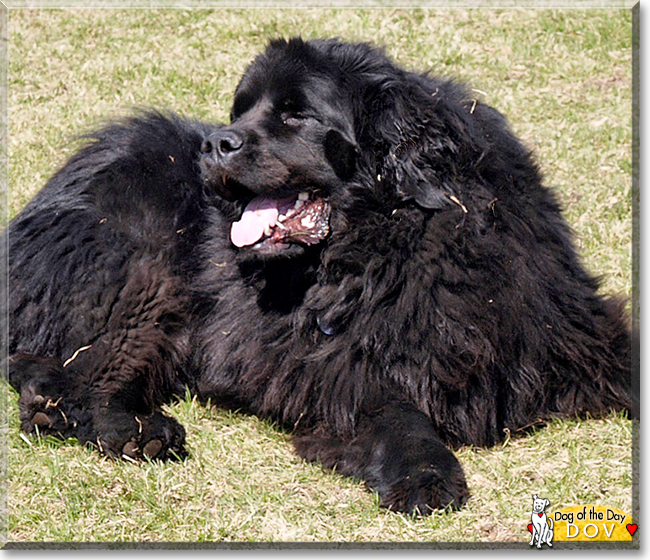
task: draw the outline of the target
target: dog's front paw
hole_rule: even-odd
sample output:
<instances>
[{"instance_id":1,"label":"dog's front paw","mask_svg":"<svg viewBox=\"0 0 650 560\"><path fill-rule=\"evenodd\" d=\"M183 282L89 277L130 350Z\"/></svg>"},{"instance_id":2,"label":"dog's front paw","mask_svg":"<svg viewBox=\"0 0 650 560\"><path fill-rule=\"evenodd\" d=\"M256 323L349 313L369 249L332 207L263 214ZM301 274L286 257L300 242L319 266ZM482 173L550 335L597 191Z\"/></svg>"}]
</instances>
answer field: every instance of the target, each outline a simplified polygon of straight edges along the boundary
<instances>
[{"instance_id":1,"label":"dog's front paw","mask_svg":"<svg viewBox=\"0 0 650 560\"><path fill-rule=\"evenodd\" d=\"M158 460L183 459L188 455L185 449L185 429L175 419L165 415L161 411L156 411L150 415L115 414L102 418L98 425L98 436L96 441L88 442L96 445L102 453L115 457L125 457L129 459L154 459Z\"/></svg>"},{"instance_id":2,"label":"dog's front paw","mask_svg":"<svg viewBox=\"0 0 650 560\"><path fill-rule=\"evenodd\" d=\"M436 510L449 508L455 510L463 506L467 501L469 494L462 471L451 473L451 476L441 476L433 466L424 466L413 470L411 474L391 484L386 492L380 493L381 505L393 511L411 514L428 515Z\"/></svg>"},{"instance_id":3,"label":"dog's front paw","mask_svg":"<svg viewBox=\"0 0 650 560\"><path fill-rule=\"evenodd\" d=\"M166 460L171 459L184 459L187 455L185 448L185 429L176 420L157 411L152 415L141 419L136 417L141 426L138 436L125 443L122 449L123 454L132 458L142 458Z\"/></svg>"},{"instance_id":4,"label":"dog's front paw","mask_svg":"<svg viewBox=\"0 0 650 560\"><path fill-rule=\"evenodd\" d=\"M153 459L164 460L185 458L187 454L185 447L185 428L173 418L166 416L158 411L150 416L141 417L135 416L139 426L138 434L133 436L122 447L121 454L132 459Z\"/></svg>"}]
</instances>

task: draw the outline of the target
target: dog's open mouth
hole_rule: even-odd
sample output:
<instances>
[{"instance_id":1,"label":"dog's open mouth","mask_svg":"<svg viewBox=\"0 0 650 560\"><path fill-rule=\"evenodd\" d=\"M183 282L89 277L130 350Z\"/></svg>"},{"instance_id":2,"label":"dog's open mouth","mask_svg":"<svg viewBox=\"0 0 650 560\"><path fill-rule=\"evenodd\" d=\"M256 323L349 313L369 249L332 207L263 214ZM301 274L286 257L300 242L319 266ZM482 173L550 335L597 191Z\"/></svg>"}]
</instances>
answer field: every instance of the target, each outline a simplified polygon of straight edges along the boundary
<instances>
[{"instance_id":1,"label":"dog's open mouth","mask_svg":"<svg viewBox=\"0 0 650 560\"><path fill-rule=\"evenodd\" d=\"M301 192L296 196L279 199L275 199L259 196L250 201L246 207L239 221L233 223L231 229L231 242L238 247L269 248L280 249L292 243L311 245L319 243L329 234L330 204L313 193Z\"/></svg>"}]
</instances>

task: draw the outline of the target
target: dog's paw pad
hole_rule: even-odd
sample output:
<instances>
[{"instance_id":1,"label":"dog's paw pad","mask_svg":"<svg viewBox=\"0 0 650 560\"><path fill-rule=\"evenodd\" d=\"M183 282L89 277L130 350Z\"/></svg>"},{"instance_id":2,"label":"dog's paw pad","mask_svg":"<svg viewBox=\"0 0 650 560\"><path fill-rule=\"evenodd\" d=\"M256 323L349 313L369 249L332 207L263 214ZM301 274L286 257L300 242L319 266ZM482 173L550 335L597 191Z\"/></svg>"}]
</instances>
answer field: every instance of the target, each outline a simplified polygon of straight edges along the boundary
<instances>
[{"instance_id":1,"label":"dog's paw pad","mask_svg":"<svg viewBox=\"0 0 650 560\"><path fill-rule=\"evenodd\" d=\"M98 445L99 450L108 456L118 456L132 460L156 460L183 459L187 454L184 448L185 436L185 429L174 419L157 411L153 414L148 416L130 416L126 422L122 417L121 431L114 429L120 426L116 420L120 419L114 416L107 418L112 421L103 432Z\"/></svg>"},{"instance_id":2,"label":"dog's paw pad","mask_svg":"<svg viewBox=\"0 0 650 560\"><path fill-rule=\"evenodd\" d=\"M36 412L32 418L31 422L34 426L38 426L40 428L47 428L52 426L53 422L49 416L42 412Z\"/></svg>"},{"instance_id":3,"label":"dog's paw pad","mask_svg":"<svg viewBox=\"0 0 650 560\"><path fill-rule=\"evenodd\" d=\"M158 439L152 439L144 446L143 451L143 455L153 460L159 454L163 447L162 441Z\"/></svg>"},{"instance_id":4,"label":"dog's paw pad","mask_svg":"<svg viewBox=\"0 0 650 560\"><path fill-rule=\"evenodd\" d=\"M128 441L123 447L122 454L126 456L134 459L138 457L139 453L139 448L136 442L132 441Z\"/></svg>"},{"instance_id":5,"label":"dog's paw pad","mask_svg":"<svg viewBox=\"0 0 650 560\"><path fill-rule=\"evenodd\" d=\"M69 417L58 404L52 404L52 400L41 396L41 399L35 399L32 405L25 407L21 406L20 415L22 430L27 433L32 434L37 432L41 435L65 436L75 427L70 425Z\"/></svg>"}]
</instances>

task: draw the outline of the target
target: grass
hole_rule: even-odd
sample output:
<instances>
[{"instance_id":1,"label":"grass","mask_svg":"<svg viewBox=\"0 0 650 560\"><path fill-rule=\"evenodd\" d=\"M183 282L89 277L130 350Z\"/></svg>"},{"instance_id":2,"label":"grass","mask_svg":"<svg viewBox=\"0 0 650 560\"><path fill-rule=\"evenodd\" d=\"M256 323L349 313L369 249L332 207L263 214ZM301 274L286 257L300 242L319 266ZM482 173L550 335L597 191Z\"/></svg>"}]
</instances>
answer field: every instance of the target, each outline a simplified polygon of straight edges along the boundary
<instances>
[{"instance_id":1,"label":"grass","mask_svg":"<svg viewBox=\"0 0 650 560\"><path fill-rule=\"evenodd\" d=\"M10 214L15 215L75 149L74 136L110 117L127 114L134 105L167 108L198 119L227 120L232 93L242 71L271 35L336 36L386 45L388 53L405 66L456 77L471 84L485 101L507 114L515 130L536 153L549 185L556 186L588 268L603 277L603 289L630 296L631 290L631 13L626 10L471 10L355 9L235 10L11 10L9 16L9 158ZM553 508L592 502L631 511L631 423L622 415L588 421L552 421L547 428L493 449L462 449L457 453L467 473L472 499L461 512L417 519L380 510L376 497L358 483L299 460L292 451L288 436L258 418L202 406L186 397L167 409L187 427L190 456L185 462L133 464L105 459L71 442L21 436L15 393L3 383L0 392L7 416L7 538L11 541L194 541L501 542L524 543L532 492L550 498Z\"/></svg>"},{"instance_id":2,"label":"grass","mask_svg":"<svg viewBox=\"0 0 650 560\"><path fill-rule=\"evenodd\" d=\"M448 515L441 512L423 520L387 512L378 507L378 500L359 483L302 461L292 452L288 437L270 424L256 418L198 405L188 397L167 409L187 427L190 457L181 463L152 463L136 464L102 458L70 441L62 442L52 438L27 438L18 431L17 407L10 398L9 524L12 541L204 541L391 542L521 542L526 536L526 520L531 493L553 496L553 508L568 505L598 503L630 511L630 422L618 415L592 422L552 422L548 428L494 449L463 449L459 453L473 496L464 511Z\"/></svg>"}]
</instances>

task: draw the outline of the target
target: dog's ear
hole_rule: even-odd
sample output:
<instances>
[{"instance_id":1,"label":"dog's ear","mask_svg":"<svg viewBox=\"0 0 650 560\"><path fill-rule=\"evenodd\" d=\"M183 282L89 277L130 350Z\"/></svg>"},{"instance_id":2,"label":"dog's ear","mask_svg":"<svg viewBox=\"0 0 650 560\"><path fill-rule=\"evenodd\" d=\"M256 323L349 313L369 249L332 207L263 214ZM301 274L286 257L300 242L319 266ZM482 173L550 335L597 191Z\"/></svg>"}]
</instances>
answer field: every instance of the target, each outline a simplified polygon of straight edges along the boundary
<instances>
[{"instance_id":1,"label":"dog's ear","mask_svg":"<svg viewBox=\"0 0 650 560\"><path fill-rule=\"evenodd\" d=\"M467 213L462 194L465 189L462 171L459 167L473 147L473 138L465 129L472 124L465 111L454 99L460 95L453 84L432 81L413 74L397 75L388 71L378 86L368 88L374 95L365 99L360 112L363 123L357 136L363 147L367 141L372 147L375 157L381 158L377 166L378 174L394 185L394 193L401 201L412 201L424 209L435 210L457 206Z\"/></svg>"},{"instance_id":2,"label":"dog's ear","mask_svg":"<svg viewBox=\"0 0 650 560\"><path fill-rule=\"evenodd\" d=\"M545 507L551 506L550 505L550 501L547 499L545 499Z\"/></svg>"},{"instance_id":3,"label":"dog's ear","mask_svg":"<svg viewBox=\"0 0 650 560\"><path fill-rule=\"evenodd\" d=\"M537 498L537 495L535 494L532 495L533 499L534 500L538 499Z\"/></svg>"},{"instance_id":4,"label":"dog's ear","mask_svg":"<svg viewBox=\"0 0 650 560\"><path fill-rule=\"evenodd\" d=\"M325 136L324 143L324 150L325 156L338 177L345 180L351 178L355 171L357 163L358 149L354 142L348 139L340 131L333 129L329 129Z\"/></svg>"},{"instance_id":5,"label":"dog's ear","mask_svg":"<svg viewBox=\"0 0 650 560\"><path fill-rule=\"evenodd\" d=\"M403 201L413 201L420 207L431 210L438 210L454 204L453 199L454 193L460 192L460 187L453 185L454 175L447 167L453 167L453 164L446 165L443 157L438 152L438 147L425 145L425 140L421 139L415 140L403 134L394 140L388 155L384 159L382 167L388 179L394 181L397 197Z\"/></svg>"},{"instance_id":6,"label":"dog's ear","mask_svg":"<svg viewBox=\"0 0 650 560\"><path fill-rule=\"evenodd\" d=\"M421 207L426 209L433 210L441 209L450 205L450 199L443 191L433 186L430 182L424 181L419 181L414 183L410 182L399 185L397 192L402 200L412 200Z\"/></svg>"}]
</instances>

